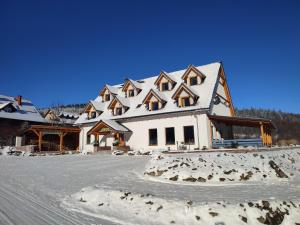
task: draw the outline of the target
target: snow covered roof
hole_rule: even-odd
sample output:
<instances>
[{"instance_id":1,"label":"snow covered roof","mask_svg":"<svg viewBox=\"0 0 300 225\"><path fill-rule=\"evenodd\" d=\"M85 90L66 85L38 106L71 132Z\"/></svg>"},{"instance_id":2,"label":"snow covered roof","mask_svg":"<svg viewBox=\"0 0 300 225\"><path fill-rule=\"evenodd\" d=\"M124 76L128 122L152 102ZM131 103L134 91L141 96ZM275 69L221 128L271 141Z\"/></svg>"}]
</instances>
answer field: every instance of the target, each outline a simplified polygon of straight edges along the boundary
<instances>
[{"instance_id":1,"label":"snow covered roof","mask_svg":"<svg viewBox=\"0 0 300 225\"><path fill-rule=\"evenodd\" d=\"M101 101L91 100L90 103L94 106L95 110L100 111L104 111L105 107L105 104Z\"/></svg>"},{"instance_id":2,"label":"snow covered roof","mask_svg":"<svg viewBox=\"0 0 300 225\"><path fill-rule=\"evenodd\" d=\"M2 106L0 109L0 118L12 119L19 120L29 121L40 122L47 122L40 114L33 104L29 100L25 99L22 99L22 103L23 104L19 105L18 104L14 97L4 95L0 95L0 105ZM16 110L15 112L7 112L3 110L8 104L12 104Z\"/></svg>"},{"instance_id":3,"label":"snow covered roof","mask_svg":"<svg viewBox=\"0 0 300 225\"><path fill-rule=\"evenodd\" d=\"M86 123L97 122L103 119L109 119L116 120L118 119L135 117L174 112L178 112L194 110L208 110L210 106L217 81L221 64L220 62L213 63L196 67L197 70L206 77L204 82L198 85L191 86L188 87L193 93L199 97L199 98L195 105L187 107L178 107L172 97L179 87L185 81L181 78L185 73L187 69L167 73L170 78L176 82L175 86L172 90L160 92L155 84L155 82L159 75L140 80L142 87L141 91L138 95L129 98L125 98L125 94L122 90L122 84L115 85L109 87L114 87L117 92L117 96L120 101L125 105L129 107L127 111L121 115L112 115L111 111L107 107L110 102L104 102L104 109L103 113L99 116L93 119L87 119L87 114L83 113L75 123L76 124L81 124ZM166 100L166 104L162 109L153 111L149 111L144 107L140 107L144 99L151 89L152 89ZM98 95L95 100L101 102L101 97L100 99Z\"/></svg>"},{"instance_id":4,"label":"snow covered roof","mask_svg":"<svg viewBox=\"0 0 300 225\"><path fill-rule=\"evenodd\" d=\"M103 126L103 124L104 124L110 128L115 131L123 132L127 132L131 131L116 121L114 120L105 119L101 119L100 121L96 123L96 125L91 128L88 132L88 134L93 134L91 133L97 132L97 131L99 128L99 126Z\"/></svg>"},{"instance_id":5,"label":"snow covered roof","mask_svg":"<svg viewBox=\"0 0 300 225\"><path fill-rule=\"evenodd\" d=\"M68 117L76 119L80 116L79 115L75 113L65 112L63 111L59 113L59 116L66 117Z\"/></svg>"},{"instance_id":6,"label":"snow covered roof","mask_svg":"<svg viewBox=\"0 0 300 225\"><path fill-rule=\"evenodd\" d=\"M141 90L142 88L142 84L137 81L135 81L131 79L127 79L125 83L128 82L129 82L136 88Z\"/></svg>"}]
</instances>

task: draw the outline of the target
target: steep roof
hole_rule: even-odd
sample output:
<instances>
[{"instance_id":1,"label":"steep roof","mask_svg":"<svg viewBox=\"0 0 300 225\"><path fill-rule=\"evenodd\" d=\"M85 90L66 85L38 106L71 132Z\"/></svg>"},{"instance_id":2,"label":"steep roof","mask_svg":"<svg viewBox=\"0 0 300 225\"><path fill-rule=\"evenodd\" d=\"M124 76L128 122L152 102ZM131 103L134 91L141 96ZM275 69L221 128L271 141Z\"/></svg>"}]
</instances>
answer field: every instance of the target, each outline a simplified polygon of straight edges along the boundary
<instances>
[{"instance_id":1,"label":"steep roof","mask_svg":"<svg viewBox=\"0 0 300 225\"><path fill-rule=\"evenodd\" d=\"M23 104L19 105L18 104L14 97L4 95L0 95L0 105L2 105L2 109L6 106L5 105L11 104L16 108L16 112L5 112L5 111L0 109L0 118L12 119L19 120L27 121L40 122L47 122L40 114L33 104L29 100L25 99L22 99L22 103Z\"/></svg>"},{"instance_id":2,"label":"steep roof","mask_svg":"<svg viewBox=\"0 0 300 225\"><path fill-rule=\"evenodd\" d=\"M187 69L167 73L169 77L177 83L172 90L168 91L161 92L157 90L155 83L159 75L140 80L142 84L142 91L136 96L128 98L125 98L125 94L120 87L123 85L119 84L114 86L118 91L116 95L120 101L124 100L123 104L129 105L130 108L122 115L112 115L110 111L106 107L102 114L96 118L87 120L87 113L82 114L76 122L78 124L96 122L100 121L102 119L110 119L115 120L123 118L127 118L150 115L174 112L188 111L193 110L208 110L211 103L214 90L217 83L217 79L219 74L219 70L221 66L220 62L213 63L196 67L196 69L206 76L205 81L201 84L189 87L188 87L195 95L200 96L196 104L192 106L186 107L178 107L172 98L173 95L184 81L182 78ZM155 90L161 96L167 101L163 109L153 111L149 111L144 107L139 107L151 89ZM98 96L94 101L102 101Z\"/></svg>"}]
</instances>

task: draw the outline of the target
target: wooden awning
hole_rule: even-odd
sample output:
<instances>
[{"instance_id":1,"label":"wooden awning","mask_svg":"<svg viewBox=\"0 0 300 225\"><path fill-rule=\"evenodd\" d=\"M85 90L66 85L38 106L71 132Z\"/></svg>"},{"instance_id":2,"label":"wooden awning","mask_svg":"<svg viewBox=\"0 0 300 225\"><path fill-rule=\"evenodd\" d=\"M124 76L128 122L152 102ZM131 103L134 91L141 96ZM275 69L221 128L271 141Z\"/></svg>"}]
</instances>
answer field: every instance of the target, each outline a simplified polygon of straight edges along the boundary
<instances>
[{"instance_id":1,"label":"wooden awning","mask_svg":"<svg viewBox=\"0 0 300 225\"><path fill-rule=\"evenodd\" d=\"M220 122L229 125L237 126L254 127L259 127L262 125L263 125L272 129L276 129L275 125L273 124L271 120L260 118L242 117L236 117L224 116L212 115L208 115L209 119L212 121Z\"/></svg>"},{"instance_id":2,"label":"wooden awning","mask_svg":"<svg viewBox=\"0 0 300 225\"><path fill-rule=\"evenodd\" d=\"M107 134L114 132L119 133L131 132L128 129L119 123L113 120L101 120L93 127L88 131L88 134L104 135Z\"/></svg>"},{"instance_id":3,"label":"wooden awning","mask_svg":"<svg viewBox=\"0 0 300 225\"><path fill-rule=\"evenodd\" d=\"M80 131L79 127L63 126L39 125L32 125L27 129L26 129L24 133L31 131L37 135L38 139L38 147L40 152L42 148L43 135L51 134L54 135L59 135L60 139L60 151L63 151L64 136L70 133L77 133L79 136Z\"/></svg>"}]
</instances>

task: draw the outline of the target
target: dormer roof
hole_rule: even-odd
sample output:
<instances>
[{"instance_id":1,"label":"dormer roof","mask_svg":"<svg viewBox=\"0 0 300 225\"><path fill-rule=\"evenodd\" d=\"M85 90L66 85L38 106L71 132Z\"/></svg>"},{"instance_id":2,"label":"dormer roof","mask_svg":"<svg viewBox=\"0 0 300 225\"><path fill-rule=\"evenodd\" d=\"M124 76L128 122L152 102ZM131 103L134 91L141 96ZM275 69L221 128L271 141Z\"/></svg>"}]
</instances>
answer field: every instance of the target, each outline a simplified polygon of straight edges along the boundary
<instances>
[{"instance_id":1,"label":"dormer roof","mask_svg":"<svg viewBox=\"0 0 300 225\"><path fill-rule=\"evenodd\" d=\"M162 70L154 83L156 85L158 85L162 78L164 77L170 82L173 84L177 82L176 81L170 77L170 76L167 72L163 71Z\"/></svg>"},{"instance_id":2,"label":"dormer roof","mask_svg":"<svg viewBox=\"0 0 300 225\"><path fill-rule=\"evenodd\" d=\"M200 97L195 93L196 92L192 90L192 88L187 86L186 84L182 83L180 85L172 96L172 99L177 99L178 95L183 91L184 91L192 97Z\"/></svg>"},{"instance_id":3,"label":"dormer roof","mask_svg":"<svg viewBox=\"0 0 300 225\"><path fill-rule=\"evenodd\" d=\"M101 90L99 95L102 96L103 96L105 91L107 90L111 93L109 94L116 95L118 94L118 88L111 86L106 84L102 89L103 90Z\"/></svg>"},{"instance_id":4,"label":"dormer roof","mask_svg":"<svg viewBox=\"0 0 300 225\"><path fill-rule=\"evenodd\" d=\"M138 82L131 79L126 79L126 80L122 89L122 91L125 91L129 84L130 84L136 89L142 90L142 84Z\"/></svg>"},{"instance_id":5,"label":"dormer roof","mask_svg":"<svg viewBox=\"0 0 300 225\"><path fill-rule=\"evenodd\" d=\"M182 79L185 80L187 76L188 76L191 71L196 72L194 73L198 76L200 76L200 77L203 81L206 77L199 69L191 64L191 65L188 66L188 67L182 76Z\"/></svg>"},{"instance_id":6,"label":"dormer roof","mask_svg":"<svg viewBox=\"0 0 300 225\"><path fill-rule=\"evenodd\" d=\"M155 89L150 89L150 90L142 102L143 104L150 100L152 97L153 95L158 100L163 103L168 101L167 100L167 99L162 93Z\"/></svg>"},{"instance_id":7,"label":"dormer roof","mask_svg":"<svg viewBox=\"0 0 300 225\"><path fill-rule=\"evenodd\" d=\"M115 105L116 101L120 103L123 107L127 107L128 108L130 107L130 103L128 99L128 98L121 97L119 96L115 96L108 106L107 108L110 109Z\"/></svg>"}]
</instances>

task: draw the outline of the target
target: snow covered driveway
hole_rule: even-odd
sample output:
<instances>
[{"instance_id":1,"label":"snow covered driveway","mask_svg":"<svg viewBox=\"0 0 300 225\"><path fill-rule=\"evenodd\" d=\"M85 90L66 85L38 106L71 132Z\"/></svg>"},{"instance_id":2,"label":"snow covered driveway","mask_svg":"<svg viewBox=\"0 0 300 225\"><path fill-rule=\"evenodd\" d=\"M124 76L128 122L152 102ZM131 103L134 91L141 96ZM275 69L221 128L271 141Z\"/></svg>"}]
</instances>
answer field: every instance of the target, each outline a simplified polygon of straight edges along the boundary
<instances>
[{"instance_id":1,"label":"snow covered driveway","mask_svg":"<svg viewBox=\"0 0 300 225\"><path fill-rule=\"evenodd\" d=\"M152 194L158 197L173 200L187 200L192 199L196 202L214 202L224 200L232 202L237 202L249 200L253 201L263 199L296 200L300 200L300 180L297 176L293 181L288 182L261 184L255 183L244 185L210 186L182 185L176 185L168 183L153 182L148 180L141 179L148 157L136 157L102 155L89 156L68 155L64 156L30 157L0 157L0 224L42 225L47 224L58 224L62 225L75 224L99 224L108 225L116 223L91 217L75 212L65 210L61 206L61 201L67 196L79 191L84 187L97 185L98 187L111 190L129 190L133 192L148 194Z\"/></svg>"}]
</instances>

